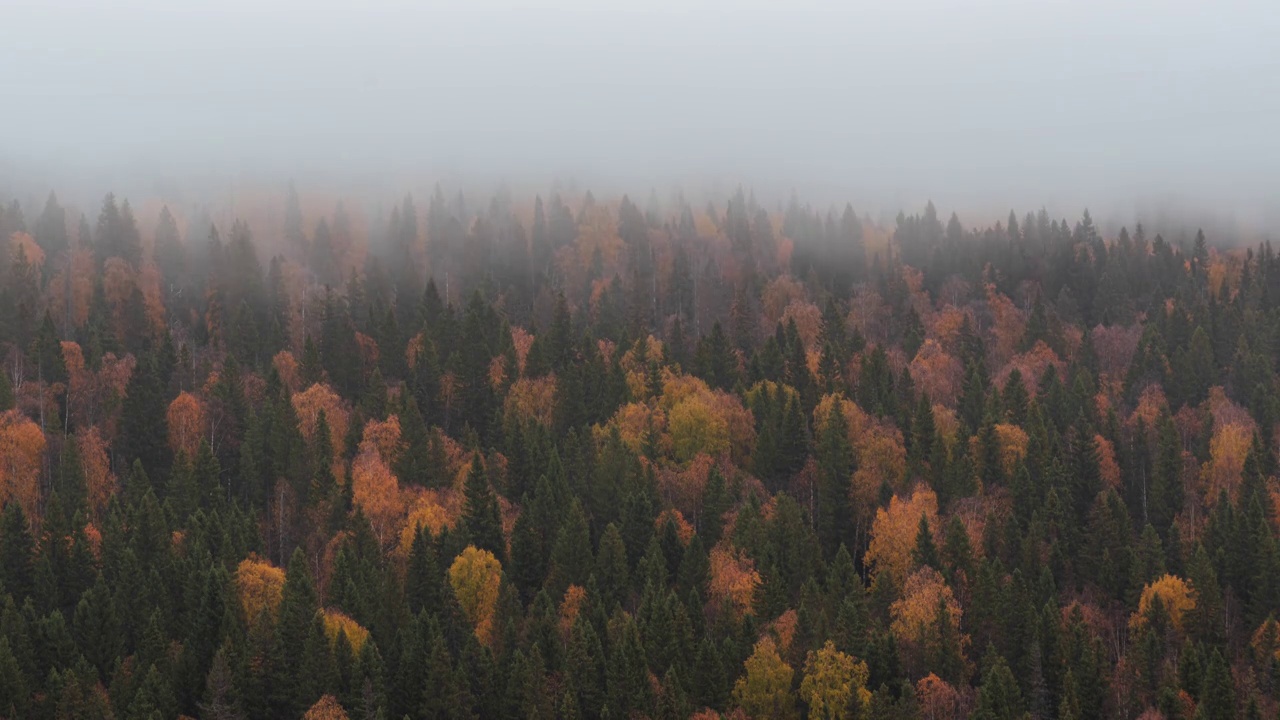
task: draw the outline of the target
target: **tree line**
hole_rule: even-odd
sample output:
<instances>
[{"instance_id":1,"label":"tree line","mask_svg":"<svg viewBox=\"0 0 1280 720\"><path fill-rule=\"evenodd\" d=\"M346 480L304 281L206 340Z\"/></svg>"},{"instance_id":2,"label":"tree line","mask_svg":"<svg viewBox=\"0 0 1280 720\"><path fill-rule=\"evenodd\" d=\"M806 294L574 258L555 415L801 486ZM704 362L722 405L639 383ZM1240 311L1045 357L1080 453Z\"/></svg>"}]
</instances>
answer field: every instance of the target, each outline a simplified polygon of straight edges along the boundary
<instances>
[{"instance_id":1,"label":"tree line","mask_svg":"<svg viewBox=\"0 0 1280 720\"><path fill-rule=\"evenodd\" d=\"M740 190L719 204L581 196L449 198L438 187L421 210L410 195L381 210L304 198L292 189L218 211L163 206L141 212L109 193L93 221L50 196L42 208L0 203L0 645L0 718L704 718L725 717L1057 719L1273 717L1280 708L1280 565L1276 345L1280 337L1280 262L1269 244L1238 250L1148 235L1141 224L1106 238L1086 212L1073 222L1034 212L975 229L931 205L882 228L849 207L818 210L796 198L771 209Z\"/></svg>"}]
</instances>

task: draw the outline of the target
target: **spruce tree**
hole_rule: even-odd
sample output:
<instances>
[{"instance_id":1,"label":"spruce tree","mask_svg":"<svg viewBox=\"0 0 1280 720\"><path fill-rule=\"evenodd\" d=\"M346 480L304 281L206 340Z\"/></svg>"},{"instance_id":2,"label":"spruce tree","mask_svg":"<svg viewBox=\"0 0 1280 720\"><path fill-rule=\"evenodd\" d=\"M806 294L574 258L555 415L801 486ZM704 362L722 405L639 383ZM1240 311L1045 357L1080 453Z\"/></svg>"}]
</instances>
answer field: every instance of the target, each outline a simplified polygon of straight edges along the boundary
<instances>
[{"instance_id":1,"label":"spruce tree","mask_svg":"<svg viewBox=\"0 0 1280 720\"><path fill-rule=\"evenodd\" d=\"M833 404L819 435L816 449L819 471L815 528L825 553L829 555L834 553L841 544L853 544L849 494L854 464L853 450L848 437L847 423L838 403Z\"/></svg>"},{"instance_id":2,"label":"spruce tree","mask_svg":"<svg viewBox=\"0 0 1280 720\"><path fill-rule=\"evenodd\" d=\"M465 493L462 520L462 526L472 543L478 548L490 551L502 562L505 557L505 544L497 500L480 457L477 453L473 458L464 489Z\"/></svg>"}]
</instances>

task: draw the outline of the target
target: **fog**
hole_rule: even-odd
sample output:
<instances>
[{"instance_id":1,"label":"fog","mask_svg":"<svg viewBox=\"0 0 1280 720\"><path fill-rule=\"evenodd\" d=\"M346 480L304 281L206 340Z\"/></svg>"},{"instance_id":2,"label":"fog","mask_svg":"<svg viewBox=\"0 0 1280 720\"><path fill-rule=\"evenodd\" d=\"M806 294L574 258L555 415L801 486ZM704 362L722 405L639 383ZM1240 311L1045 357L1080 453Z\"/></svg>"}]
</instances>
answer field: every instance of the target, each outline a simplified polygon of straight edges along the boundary
<instances>
[{"instance_id":1,"label":"fog","mask_svg":"<svg viewBox=\"0 0 1280 720\"><path fill-rule=\"evenodd\" d=\"M887 216L928 199L978 214L1046 206L1065 215L1090 205L1101 218L1174 207L1278 227L1280 143L1274 134L1280 111L1280 16L1271 0L1208 3L1200 0L769 2L714 0L367 2L224 0L73 2L69 0L6 0L0 21L0 88L6 105L0 123L0 196L23 196L56 187L97 197L109 189L289 179L395 193L435 178L536 185L554 178L645 193L655 185L713 190L743 184L777 199L794 189L818 202L852 201L860 209Z\"/></svg>"}]
</instances>

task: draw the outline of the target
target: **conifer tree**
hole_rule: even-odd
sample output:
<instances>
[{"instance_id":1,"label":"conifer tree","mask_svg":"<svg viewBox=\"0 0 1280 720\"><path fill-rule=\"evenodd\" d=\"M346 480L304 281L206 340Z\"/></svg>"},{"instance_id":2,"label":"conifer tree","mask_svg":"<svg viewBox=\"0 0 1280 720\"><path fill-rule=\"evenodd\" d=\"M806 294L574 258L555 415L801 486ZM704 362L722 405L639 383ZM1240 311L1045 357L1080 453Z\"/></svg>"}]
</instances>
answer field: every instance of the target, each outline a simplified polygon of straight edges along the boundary
<instances>
[{"instance_id":1,"label":"conifer tree","mask_svg":"<svg viewBox=\"0 0 1280 720\"><path fill-rule=\"evenodd\" d=\"M466 480L462 524L471 541L477 548L490 551L502 562L505 557L505 544L497 500L485 468L478 454L473 459Z\"/></svg>"}]
</instances>

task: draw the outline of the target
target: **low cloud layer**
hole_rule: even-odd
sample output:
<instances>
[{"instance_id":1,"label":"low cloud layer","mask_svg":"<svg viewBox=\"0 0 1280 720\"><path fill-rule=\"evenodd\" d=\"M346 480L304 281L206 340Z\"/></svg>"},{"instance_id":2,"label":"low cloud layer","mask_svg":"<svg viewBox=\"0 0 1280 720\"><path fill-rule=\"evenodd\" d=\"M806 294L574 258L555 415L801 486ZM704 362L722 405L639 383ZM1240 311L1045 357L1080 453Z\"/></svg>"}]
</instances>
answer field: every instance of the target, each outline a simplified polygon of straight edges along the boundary
<instances>
[{"instance_id":1,"label":"low cloud layer","mask_svg":"<svg viewBox=\"0 0 1280 720\"><path fill-rule=\"evenodd\" d=\"M1279 194L1280 143L1273 128L1280 113L1280 66L1273 53L1280 17L1269 2L960 2L924 0L891 3L637 2L366 2L205 2L18 0L7 5L0 28L0 65L7 108L0 151L0 179L17 195L23 182L116 184L144 177L322 177L395 186L423 175L541 181L556 176L634 188L664 183L747 183L762 193L782 195L793 189L825 201L849 199L886 212L933 197L942 206L993 212L1010 207L1111 207L1122 213L1145 206L1187 203L1268 225L1280 218L1266 208Z\"/></svg>"}]
</instances>

